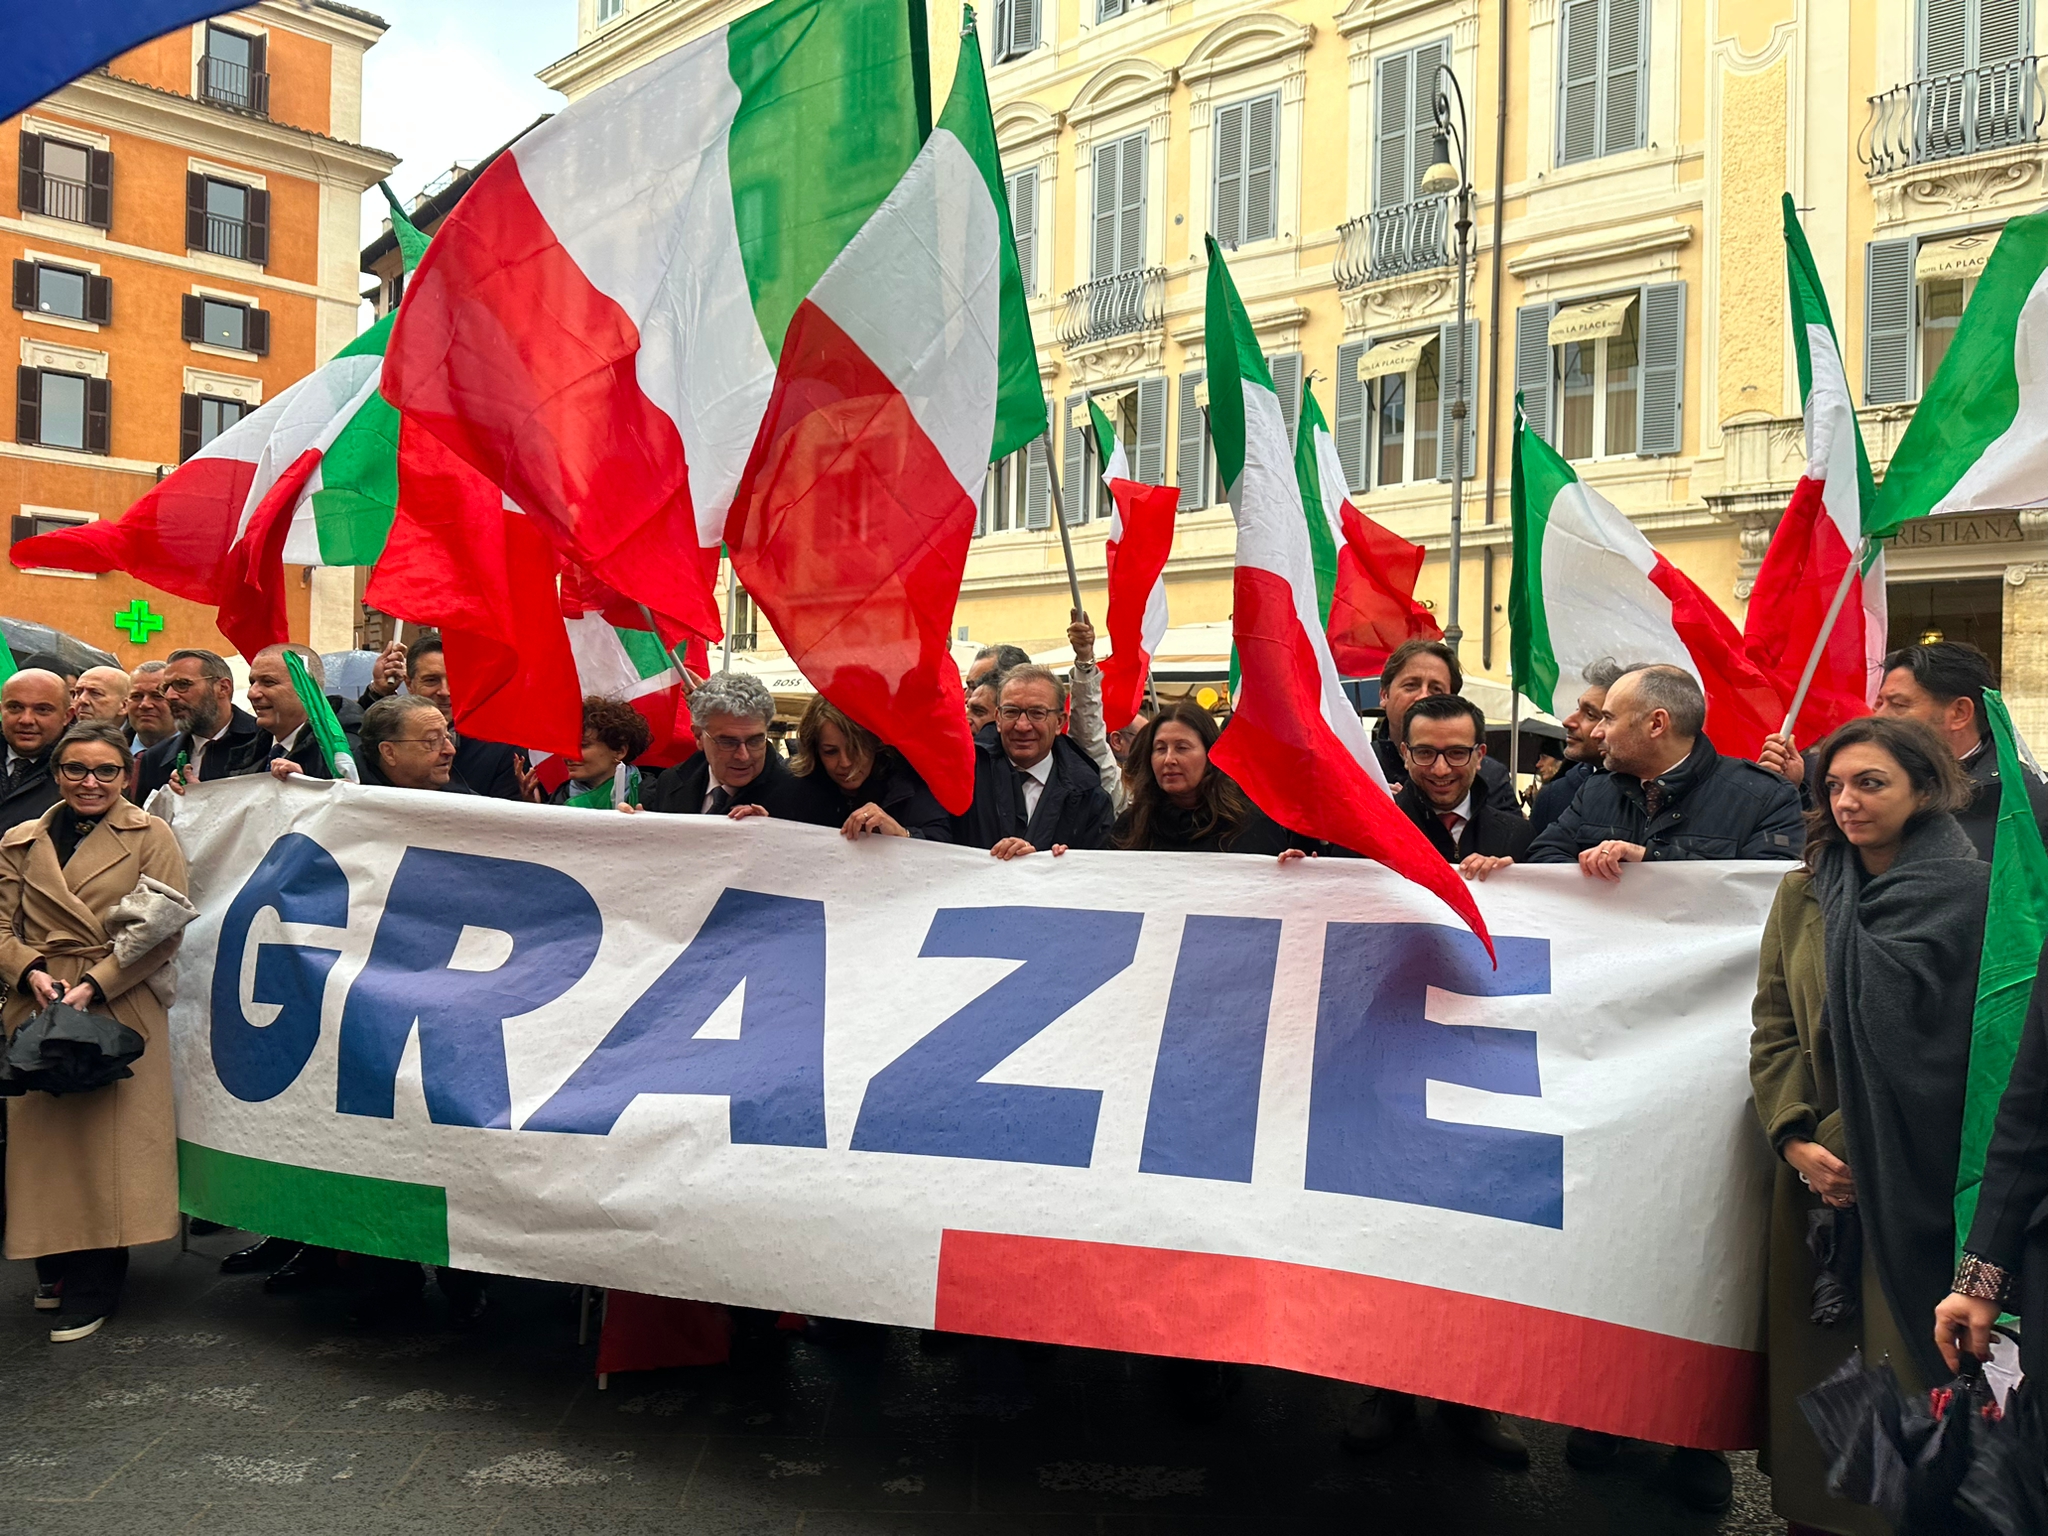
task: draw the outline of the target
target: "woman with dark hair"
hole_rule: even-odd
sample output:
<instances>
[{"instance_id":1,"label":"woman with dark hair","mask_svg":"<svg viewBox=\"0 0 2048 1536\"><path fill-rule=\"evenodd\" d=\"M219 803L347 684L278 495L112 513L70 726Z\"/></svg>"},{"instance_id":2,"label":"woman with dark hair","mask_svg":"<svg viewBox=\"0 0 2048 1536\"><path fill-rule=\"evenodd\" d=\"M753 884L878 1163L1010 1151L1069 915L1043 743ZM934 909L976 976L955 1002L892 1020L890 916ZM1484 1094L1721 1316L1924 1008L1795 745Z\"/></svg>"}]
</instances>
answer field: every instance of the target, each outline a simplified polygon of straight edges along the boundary
<instances>
[{"instance_id":1,"label":"woman with dark hair","mask_svg":"<svg viewBox=\"0 0 2048 1536\"><path fill-rule=\"evenodd\" d=\"M1193 851L1275 855L1298 845L1298 840L1259 810L1229 776L1209 763L1208 755L1221 731L1212 715L1193 700L1182 699L1150 720L1134 737L1124 763L1129 802L1111 832L1111 846L1123 850L1184 852Z\"/></svg>"},{"instance_id":2,"label":"woman with dark hair","mask_svg":"<svg viewBox=\"0 0 2048 1536\"><path fill-rule=\"evenodd\" d=\"M850 841L873 835L953 842L952 819L901 754L858 725L820 695L808 706L797 727L797 751L791 756L790 773L807 787L805 821L839 828Z\"/></svg>"},{"instance_id":3,"label":"woman with dark hair","mask_svg":"<svg viewBox=\"0 0 2048 1536\"><path fill-rule=\"evenodd\" d=\"M568 778L551 795L547 803L585 808L639 807L643 775L630 761L648 748L652 734L649 722L627 702L591 695L583 701L582 745L579 754L568 761Z\"/></svg>"},{"instance_id":4,"label":"woman with dark hair","mask_svg":"<svg viewBox=\"0 0 2048 1536\"><path fill-rule=\"evenodd\" d=\"M1768 1456L1775 1510L1799 1526L1855 1536L1889 1529L1877 1512L1829 1496L1825 1459L1797 1403L1859 1347L1871 1363L1886 1359L1910 1392L1946 1379L1926 1321L1948 1291L1955 1250L1953 1203L1989 871L1953 814L1969 803L1970 785L1946 744L1922 723L1902 718L1864 717L1838 728L1817 750L1817 806L1808 814L1804 867L1784 877L1762 939L1750 1071L1757 1111L1778 1162L1767 1261Z\"/></svg>"}]
</instances>

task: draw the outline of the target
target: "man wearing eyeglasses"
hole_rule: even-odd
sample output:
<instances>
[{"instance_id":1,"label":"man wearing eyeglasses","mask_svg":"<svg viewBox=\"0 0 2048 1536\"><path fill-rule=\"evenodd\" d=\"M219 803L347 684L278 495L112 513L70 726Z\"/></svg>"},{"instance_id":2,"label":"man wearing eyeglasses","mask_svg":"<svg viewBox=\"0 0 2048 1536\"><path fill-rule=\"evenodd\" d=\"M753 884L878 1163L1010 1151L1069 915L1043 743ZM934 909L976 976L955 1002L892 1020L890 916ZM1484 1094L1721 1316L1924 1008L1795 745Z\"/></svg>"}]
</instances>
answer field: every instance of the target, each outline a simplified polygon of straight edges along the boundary
<instances>
[{"instance_id":1,"label":"man wearing eyeglasses","mask_svg":"<svg viewBox=\"0 0 2048 1536\"><path fill-rule=\"evenodd\" d=\"M11 676L0 690L0 733L6 744L4 777L0 777L0 832L39 817L59 802L60 792L48 766L51 749L69 722L67 688L64 678L44 669L26 668Z\"/></svg>"},{"instance_id":2,"label":"man wearing eyeglasses","mask_svg":"<svg viewBox=\"0 0 2048 1536\"><path fill-rule=\"evenodd\" d=\"M456 757L456 739L439 708L430 700L410 693L378 701L365 711L359 732L362 750L359 766L364 782L398 788L471 794L475 792L451 773Z\"/></svg>"},{"instance_id":3,"label":"man wearing eyeglasses","mask_svg":"<svg viewBox=\"0 0 2048 1536\"><path fill-rule=\"evenodd\" d=\"M1096 764L1060 729L1065 717L1065 691L1056 673L1028 663L1004 673L995 721L978 734L974 796L966 815L956 819L959 842L985 848L1004 861L1047 850L1058 854L1070 847L1093 849L1106 847L1115 812Z\"/></svg>"},{"instance_id":4,"label":"man wearing eyeglasses","mask_svg":"<svg viewBox=\"0 0 2048 1536\"><path fill-rule=\"evenodd\" d=\"M790 774L779 751L770 743L769 728L775 713L774 698L764 684L745 674L716 673L690 693L688 702L700 751L663 772L643 801L644 809L672 814L721 815L739 819L755 813L756 806L775 819L804 820L807 803L802 784Z\"/></svg>"},{"instance_id":5,"label":"man wearing eyeglasses","mask_svg":"<svg viewBox=\"0 0 2048 1536\"><path fill-rule=\"evenodd\" d=\"M1418 698L1405 712L1401 748L1408 779L1395 801L1442 855L1468 879L1482 880L1523 856L1535 834L1525 818L1499 811L1484 792L1474 792L1486 754L1483 713L1476 705L1457 695L1435 695Z\"/></svg>"},{"instance_id":6,"label":"man wearing eyeglasses","mask_svg":"<svg viewBox=\"0 0 2048 1536\"><path fill-rule=\"evenodd\" d=\"M163 686L166 664L161 661L146 661L137 666L132 674L127 699L126 721L131 739L131 750L138 757L148 749L176 733L177 726L171 714Z\"/></svg>"},{"instance_id":7,"label":"man wearing eyeglasses","mask_svg":"<svg viewBox=\"0 0 2048 1536\"><path fill-rule=\"evenodd\" d=\"M266 771L271 738L251 715L233 704L233 677L226 661L216 653L196 648L173 651L167 661L161 684L178 732L144 753L139 764L138 791L145 797L170 781L181 754L186 758L183 781L189 784Z\"/></svg>"}]
</instances>

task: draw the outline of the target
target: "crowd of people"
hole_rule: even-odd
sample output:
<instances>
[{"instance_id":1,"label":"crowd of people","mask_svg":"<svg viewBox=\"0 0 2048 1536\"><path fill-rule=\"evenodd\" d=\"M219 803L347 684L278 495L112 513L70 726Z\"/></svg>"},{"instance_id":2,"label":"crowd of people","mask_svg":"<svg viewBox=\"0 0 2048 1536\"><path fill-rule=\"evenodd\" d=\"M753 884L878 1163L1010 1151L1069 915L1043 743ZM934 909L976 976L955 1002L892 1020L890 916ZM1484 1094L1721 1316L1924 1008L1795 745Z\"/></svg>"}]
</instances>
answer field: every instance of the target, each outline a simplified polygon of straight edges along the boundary
<instances>
[{"instance_id":1,"label":"crowd of people","mask_svg":"<svg viewBox=\"0 0 2048 1536\"><path fill-rule=\"evenodd\" d=\"M1985 1357L2000 1313L2048 1291L2048 1012L2037 995L1995 1132L1974 1226L1959 1235L1953 1212L1977 975L2001 782L1983 700L1995 677L1985 656L1963 643L1915 644L1886 657L1876 709L1804 751L1774 736L1756 762L1721 754L1707 735L1700 683L1682 668L1605 660L1588 668L1557 759L1524 801L1447 644L1411 640L1386 660L1372 745L1399 807L1443 858L1476 882L1519 864L1577 864L1588 878L1626 882L1635 863L1775 859L1789 866L1761 942L1750 1069L1761 1136L1778 1163L1769 1232L1767 1471L1794 1531L1881 1531L1875 1513L1836 1499L1797 1400L1859 1348L1917 1387L1941 1383L1965 1354ZM147 1042L134 1074L94 1093L9 1101L5 1256L34 1259L54 1342L88 1337L115 1310L129 1247L176 1233L176 1162L163 994L150 983L176 952L175 932L141 955L120 948L118 908L140 887L183 895L187 875L174 835L141 805L155 792L245 774L330 775L286 664L290 650L324 689L320 656L295 645L251 657L243 709L224 658L192 648L126 672L32 656L0 689L0 970L9 1032L53 1004L113 1017ZM1005 861L1078 849L1305 857L1346 855L1270 819L1211 758L1220 721L1188 698L1150 707L1115 733L1105 731L1092 627L1077 614L1065 677L1009 645L983 647L962 690L976 753L972 804L951 815L900 753L820 697L804 713L787 758L774 740L775 700L755 678L729 672L687 682L696 753L668 767L641 766L649 727L628 704L587 699L582 748L551 791L522 752L456 731L443 649L433 638L385 650L360 698L332 698L365 783L638 814L781 818L835 829L846 838L895 837L970 846ZM420 1270L266 1238L221 1262L279 1292L336 1284L417 1300ZM1527 1466L1529 1450L1512 1422L1478 1408L1442 1403L1433 1411L1473 1453L1501 1466ZM1418 1422L1415 1398L1368 1388L1346 1421L1346 1442L1363 1453L1394 1445ZM1679 1449L1669 1456L1669 1484L1684 1501L1709 1511L1729 1503L1731 1472L1717 1453ZM1613 1464L1623 1441L1574 1429L1566 1459L1588 1472ZM482 1277L442 1270L439 1283L460 1318L475 1318L488 1294ZM2035 819L2048 818L2048 786L2028 778ZM1822 1278L1836 1283L1826 1315L1815 1299Z\"/></svg>"}]
</instances>

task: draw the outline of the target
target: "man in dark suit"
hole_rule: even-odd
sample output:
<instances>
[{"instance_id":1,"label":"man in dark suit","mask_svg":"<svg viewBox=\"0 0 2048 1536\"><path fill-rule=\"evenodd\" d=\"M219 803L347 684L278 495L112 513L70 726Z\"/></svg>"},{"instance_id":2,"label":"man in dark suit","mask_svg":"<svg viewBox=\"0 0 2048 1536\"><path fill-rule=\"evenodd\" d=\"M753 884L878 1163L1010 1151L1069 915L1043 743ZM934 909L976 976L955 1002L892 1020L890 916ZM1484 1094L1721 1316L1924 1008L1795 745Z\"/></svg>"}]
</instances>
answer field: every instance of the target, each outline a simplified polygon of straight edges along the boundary
<instances>
[{"instance_id":1,"label":"man in dark suit","mask_svg":"<svg viewBox=\"0 0 2048 1536\"><path fill-rule=\"evenodd\" d=\"M379 700L396 695L401 675L406 693L433 701L452 728L453 706L442 640L430 635L415 642L410 648L394 642L379 658L371 683L359 700L365 712ZM522 789L518 756L512 746L457 734L453 778L476 795L515 800L527 798Z\"/></svg>"},{"instance_id":2,"label":"man in dark suit","mask_svg":"<svg viewBox=\"0 0 2048 1536\"><path fill-rule=\"evenodd\" d=\"M1535 833L1522 815L1501 810L1477 785L1486 755L1483 713L1477 706L1457 695L1434 695L1419 699L1404 713L1402 753L1408 779L1395 801L1439 851L1469 879L1481 879L1523 857Z\"/></svg>"},{"instance_id":3,"label":"man in dark suit","mask_svg":"<svg viewBox=\"0 0 2048 1536\"><path fill-rule=\"evenodd\" d=\"M1390 655L1382 671L1380 697L1383 715L1370 740L1388 784L1397 790L1406 780L1406 767L1399 751L1405 711L1424 697L1462 694L1464 676L1455 650L1442 641L1417 639L1401 643ZM1519 815L1520 807L1506 763L1485 758L1478 781L1481 794L1502 811Z\"/></svg>"},{"instance_id":4,"label":"man in dark suit","mask_svg":"<svg viewBox=\"0 0 2048 1536\"><path fill-rule=\"evenodd\" d=\"M808 787L793 776L768 737L775 710L773 695L753 676L721 672L711 676L691 693L688 702L700 751L662 773L643 798L643 809L668 814L746 816L763 812L781 819L805 820L810 801Z\"/></svg>"},{"instance_id":5,"label":"man in dark suit","mask_svg":"<svg viewBox=\"0 0 2048 1536\"><path fill-rule=\"evenodd\" d=\"M0 689L0 732L6 743L4 776L0 776L0 832L39 817L59 802L60 794L49 767L50 751L69 722L67 690L63 677L44 669L26 669L16 672Z\"/></svg>"},{"instance_id":6,"label":"man in dark suit","mask_svg":"<svg viewBox=\"0 0 2048 1536\"><path fill-rule=\"evenodd\" d=\"M294 770L311 778L332 778L325 757L292 681L285 658L287 651L297 654L316 686L324 687L324 669L320 656L307 647L288 644L267 647L251 659L246 696L255 719L270 738L265 760L270 763L286 762Z\"/></svg>"},{"instance_id":7,"label":"man in dark suit","mask_svg":"<svg viewBox=\"0 0 2048 1536\"><path fill-rule=\"evenodd\" d=\"M1004 672L995 722L978 735L974 793L968 812L956 820L958 842L989 849L996 858L1006 860L1045 850L1105 848L1115 814L1097 765L1059 728L1065 716L1066 690L1057 675L1042 667L1026 664Z\"/></svg>"},{"instance_id":8,"label":"man in dark suit","mask_svg":"<svg viewBox=\"0 0 2048 1536\"><path fill-rule=\"evenodd\" d=\"M181 753L187 758L186 782L207 782L266 769L272 737L250 715L233 704L233 677L226 660L209 650L181 649L170 654L163 676L163 689L179 731L141 755L138 792L145 797L169 782Z\"/></svg>"}]
</instances>

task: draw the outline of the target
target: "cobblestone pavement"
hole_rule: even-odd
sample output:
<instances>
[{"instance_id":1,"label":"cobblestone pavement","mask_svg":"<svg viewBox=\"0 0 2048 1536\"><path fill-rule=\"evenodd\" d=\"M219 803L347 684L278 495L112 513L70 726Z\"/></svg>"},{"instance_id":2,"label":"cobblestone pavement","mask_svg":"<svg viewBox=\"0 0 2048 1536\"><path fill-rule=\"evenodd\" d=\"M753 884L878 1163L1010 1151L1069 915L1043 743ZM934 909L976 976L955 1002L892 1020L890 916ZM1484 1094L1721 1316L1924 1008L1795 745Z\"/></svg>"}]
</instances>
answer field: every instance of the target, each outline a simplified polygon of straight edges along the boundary
<instances>
[{"instance_id":1,"label":"cobblestone pavement","mask_svg":"<svg viewBox=\"0 0 2048 1536\"><path fill-rule=\"evenodd\" d=\"M1161 1361L969 1339L932 1354L911 1331L871 1330L830 1348L788 1334L753 1345L730 1366L617 1377L600 1392L591 1373L595 1350L575 1345L577 1293L569 1287L498 1281L485 1317L465 1332L450 1328L438 1296L404 1319L354 1326L343 1294L265 1297L257 1277L221 1277L212 1261L242 1240L224 1234L135 1252L126 1309L92 1340L52 1347L30 1304L32 1265L0 1264L0 1531L9 1536L172 1536L173 1532L473 1536L683 1533L687 1536L1037 1536L1295 1533L1757 1533L1782 1531L1749 1457L1738 1458L1736 1508L1718 1519L1686 1513L1654 1485L1659 1462L1646 1450L1610 1474L1588 1478L1562 1465L1562 1430L1526 1424L1536 1463L1528 1474L1499 1473L1458 1454L1425 1416L1419 1436L1370 1460L1340 1450L1337 1425L1354 1389L1273 1370L1239 1370L1236 1392L1209 1423L1184 1420Z\"/></svg>"}]
</instances>

